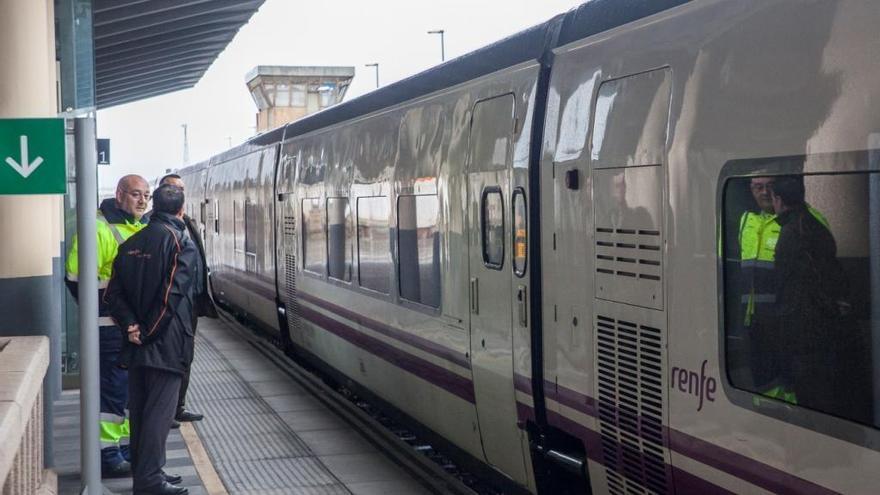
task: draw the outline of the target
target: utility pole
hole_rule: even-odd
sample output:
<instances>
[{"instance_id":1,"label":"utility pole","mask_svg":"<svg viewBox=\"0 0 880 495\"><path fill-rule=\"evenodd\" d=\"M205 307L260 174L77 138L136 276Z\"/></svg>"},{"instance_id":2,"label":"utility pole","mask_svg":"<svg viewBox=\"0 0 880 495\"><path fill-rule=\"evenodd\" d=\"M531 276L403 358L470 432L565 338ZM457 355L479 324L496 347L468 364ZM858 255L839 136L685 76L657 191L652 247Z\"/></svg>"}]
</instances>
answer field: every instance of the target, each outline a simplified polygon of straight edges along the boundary
<instances>
[{"instance_id":1,"label":"utility pole","mask_svg":"<svg viewBox=\"0 0 880 495\"><path fill-rule=\"evenodd\" d=\"M441 54L441 62L445 60L445 43L444 36L445 30L441 29L437 30L432 30L427 32L427 34L440 34Z\"/></svg>"},{"instance_id":2,"label":"utility pole","mask_svg":"<svg viewBox=\"0 0 880 495\"><path fill-rule=\"evenodd\" d=\"M371 63L369 64L365 64L366 67L373 67L375 68L376 88L380 87L379 86L379 63Z\"/></svg>"},{"instance_id":3,"label":"utility pole","mask_svg":"<svg viewBox=\"0 0 880 495\"><path fill-rule=\"evenodd\" d=\"M189 152L188 135L187 130L188 132L188 124L185 123L181 125L183 131L183 165L187 165L189 162Z\"/></svg>"}]
</instances>

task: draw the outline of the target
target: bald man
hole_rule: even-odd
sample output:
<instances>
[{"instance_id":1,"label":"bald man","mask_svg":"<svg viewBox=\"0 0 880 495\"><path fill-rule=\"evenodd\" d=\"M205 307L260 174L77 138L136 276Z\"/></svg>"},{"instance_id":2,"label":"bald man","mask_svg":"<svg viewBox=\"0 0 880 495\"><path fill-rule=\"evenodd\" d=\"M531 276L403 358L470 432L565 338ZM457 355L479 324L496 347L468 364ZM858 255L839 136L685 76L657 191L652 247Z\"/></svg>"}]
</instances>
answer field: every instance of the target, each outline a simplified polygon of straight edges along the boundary
<instances>
[{"instance_id":1,"label":"bald man","mask_svg":"<svg viewBox=\"0 0 880 495\"><path fill-rule=\"evenodd\" d=\"M110 318L109 309L104 301L103 294L111 275L113 263L116 257L119 245L146 225L141 220L148 207L151 198L149 184L143 177L136 175L126 175L118 181L115 197L104 200L100 205L97 217L97 257L99 289L100 401L100 435L103 477L116 477L129 476L131 469L128 454L129 423L126 414L128 398L128 371L118 367L117 363L123 343L123 334ZM74 234L66 263L66 283L74 298L78 298L78 280L80 276L78 262L78 237ZM82 359L94 359L91 355Z\"/></svg>"}]
</instances>

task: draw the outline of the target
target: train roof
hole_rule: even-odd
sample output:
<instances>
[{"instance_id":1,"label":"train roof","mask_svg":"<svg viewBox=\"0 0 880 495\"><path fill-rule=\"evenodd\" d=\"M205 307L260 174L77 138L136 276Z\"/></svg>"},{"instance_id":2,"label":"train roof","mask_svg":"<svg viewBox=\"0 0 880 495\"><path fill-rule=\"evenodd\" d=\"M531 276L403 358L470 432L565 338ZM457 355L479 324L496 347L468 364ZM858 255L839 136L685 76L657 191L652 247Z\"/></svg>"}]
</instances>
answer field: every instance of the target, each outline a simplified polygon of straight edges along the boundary
<instances>
[{"instance_id":1,"label":"train roof","mask_svg":"<svg viewBox=\"0 0 880 495\"><path fill-rule=\"evenodd\" d=\"M242 144L213 157L211 163L220 163L279 142L287 136L300 135L365 115L414 99L532 60L546 60L554 49L685 3L691 0L593 0L542 23L476 50L414 75L254 137Z\"/></svg>"}]
</instances>

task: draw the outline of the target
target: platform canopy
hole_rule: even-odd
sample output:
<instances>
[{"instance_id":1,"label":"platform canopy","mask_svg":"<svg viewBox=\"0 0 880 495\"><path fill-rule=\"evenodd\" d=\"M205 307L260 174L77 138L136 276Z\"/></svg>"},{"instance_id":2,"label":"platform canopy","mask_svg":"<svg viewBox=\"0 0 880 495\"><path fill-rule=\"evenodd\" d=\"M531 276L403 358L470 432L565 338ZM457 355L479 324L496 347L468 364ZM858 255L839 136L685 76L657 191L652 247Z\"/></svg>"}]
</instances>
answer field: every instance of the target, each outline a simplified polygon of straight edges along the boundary
<instances>
[{"instance_id":1,"label":"platform canopy","mask_svg":"<svg viewBox=\"0 0 880 495\"><path fill-rule=\"evenodd\" d=\"M96 95L98 108L105 108L192 87L196 84L216 58L265 0L94 0L93 7Z\"/></svg>"}]
</instances>

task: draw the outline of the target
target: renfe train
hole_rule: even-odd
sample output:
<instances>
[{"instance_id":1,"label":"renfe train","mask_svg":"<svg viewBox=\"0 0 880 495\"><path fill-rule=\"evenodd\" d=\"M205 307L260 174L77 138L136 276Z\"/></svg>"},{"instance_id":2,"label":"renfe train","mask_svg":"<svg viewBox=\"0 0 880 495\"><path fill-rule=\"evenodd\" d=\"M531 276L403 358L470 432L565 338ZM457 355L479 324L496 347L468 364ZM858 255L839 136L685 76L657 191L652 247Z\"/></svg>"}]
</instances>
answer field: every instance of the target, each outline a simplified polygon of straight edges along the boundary
<instances>
[{"instance_id":1,"label":"renfe train","mask_svg":"<svg viewBox=\"0 0 880 495\"><path fill-rule=\"evenodd\" d=\"M519 489L539 493L878 493L880 484L880 3L868 0L595 0L533 28L409 78L253 138L246 143L180 172L188 186L188 214L201 221L215 298L275 333L287 348L372 395ZM744 284L749 268L772 268L773 238L765 243L771 258L748 259L742 249L746 211L762 211L760 180L786 174L804 178L806 200L830 227L848 294L838 308L792 329L793 314L766 318L763 330L784 319L788 345L772 347L743 316L751 304L772 302L773 294L756 294ZM812 380L795 379L773 393L766 388L782 367L809 366ZM825 281L818 270L808 289L819 295Z\"/></svg>"}]
</instances>

